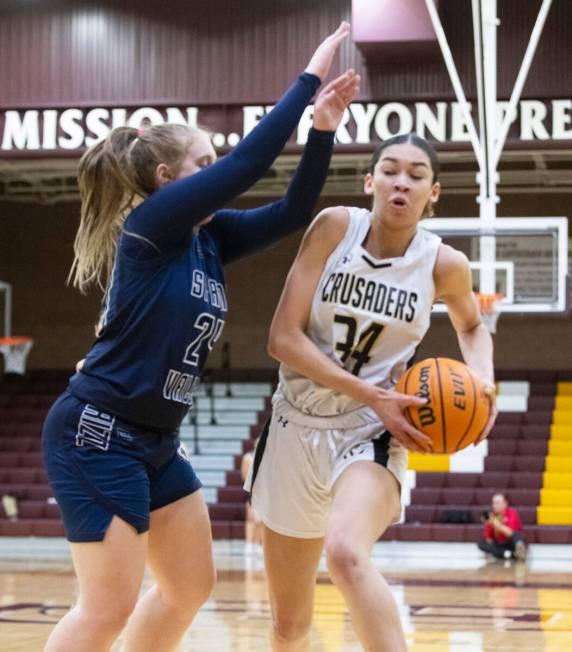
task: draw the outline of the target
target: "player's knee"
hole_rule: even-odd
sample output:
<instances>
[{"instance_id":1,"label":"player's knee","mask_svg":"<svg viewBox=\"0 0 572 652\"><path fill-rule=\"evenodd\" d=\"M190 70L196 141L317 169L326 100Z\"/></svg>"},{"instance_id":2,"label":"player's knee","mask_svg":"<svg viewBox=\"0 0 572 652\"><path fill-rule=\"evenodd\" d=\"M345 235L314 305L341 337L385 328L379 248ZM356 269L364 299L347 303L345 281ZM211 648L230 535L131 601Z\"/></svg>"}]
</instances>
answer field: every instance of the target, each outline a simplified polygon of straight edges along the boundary
<instances>
[{"instance_id":1,"label":"player's knee","mask_svg":"<svg viewBox=\"0 0 572 652\"><path fill-rule=\"evenodd\" d=\"M180 611L190 610L192 612L200 605L207 601L213 591L216 581L216 571L213 564L209 564L204 566L199 574L195 572L188 577L183 574L170 584L161 586L164 601Z\"/></svg>"},{"instance_id":2,"label":"player's knee","mask_svg":"<svg viewBox=\"0 0 572 652\"><path fill-rule=\"evenodd\" d=\"M311 625L311 615L298 617L286 614L275 614L272 625L274 638L278 643L285 644L291 644L303 641L309 633Z\"/></svg>"},{"instance_id":3,"label":"player's knee","mask_svg":"<svg viewBox=\"0 0 572 652\"><path fill-rule=\"evenodd\" d=\"M327 564L331 579L335 583L344 583L356 581L363 571L362 566L362 555L359 549L347 539L342 536L335 536L326 542L326 554Z\"/></svg>"},{"instance_id":4,"label":"player's knee","mask_svg":"<svg viewBox=\"0 0 572 652\"><path fill-rule=\"evenodd\" d=\"M112 633L121 631L126 625L128 620L135 608L137 599L131 599L124 597L115 596L113 600L103 602L95 607L80 603L78 607L80 619L86 629L92 628L98 631L104 631Z\"/></svg>"},{"instance_id":5,"label":"player's knee","mask_svg":"<svg viewBox=\"0 0 572 652\"><path fill-rule=\"evenodd\" d=\"M214 589L216 583L217 577L216 570L213 564L209 564L208 568L205 568L201 576L201 581L199 589L199 596L202 602L202 603L206 602L212 593Z\"/></svg>"}]
</instances>

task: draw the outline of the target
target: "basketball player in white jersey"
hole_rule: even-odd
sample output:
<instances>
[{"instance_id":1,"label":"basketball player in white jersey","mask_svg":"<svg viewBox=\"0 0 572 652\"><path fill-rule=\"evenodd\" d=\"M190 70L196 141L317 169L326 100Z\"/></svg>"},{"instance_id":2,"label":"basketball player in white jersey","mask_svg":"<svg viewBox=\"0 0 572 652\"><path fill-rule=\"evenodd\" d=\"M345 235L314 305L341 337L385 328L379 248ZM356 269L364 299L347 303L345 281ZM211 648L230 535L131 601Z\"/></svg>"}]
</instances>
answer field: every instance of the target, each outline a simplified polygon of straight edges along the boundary
<instances>
[{"instance_id":1,"label":"basketball player in white jersey","mask_svg":"<svg viewBox=\"0 0 572 652\"><path fill-rule=\"evenodd\" d=\"M308 635L312 619L314 587L319 559L325 544L330 578L344 596L363 649L378 652L405 652L406 646L397 608L385 581L369 560L372 547L387 527L401 516L400 492L407 466L407 450L427 451L429 439L405 420L404 406L422 404L424 400L391 391L429 327L431 308L436 298L445 302L465 361L484 381L485 392L493 404L494 386L491 337L482 322L472 288L471 273L466 256L448 246L418 223L439 197L438 160L433 148L417 135L402 135L381 144L374 156L371 170L365 179L365 193L373 197L373 210L339 207L323 210L308 230L288 278L270 330L269 354L281 362L279 387L274 397L272 418L259 444L254 466L253 504L264 523L264 547L273 618L272 647L275 652L299 652L308 650ZM482 439L490 433L496 412L494 405Z\"/></svg>"}]
</instances>

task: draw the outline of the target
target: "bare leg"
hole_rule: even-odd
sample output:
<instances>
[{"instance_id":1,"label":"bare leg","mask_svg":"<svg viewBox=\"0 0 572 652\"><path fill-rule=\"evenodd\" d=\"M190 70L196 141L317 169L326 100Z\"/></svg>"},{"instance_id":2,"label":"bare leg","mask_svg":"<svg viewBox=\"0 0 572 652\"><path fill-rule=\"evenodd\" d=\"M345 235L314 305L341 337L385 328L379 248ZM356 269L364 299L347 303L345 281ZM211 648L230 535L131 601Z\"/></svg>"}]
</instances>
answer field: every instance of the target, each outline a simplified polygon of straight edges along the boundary
<instances>
[{"instance_id":1,"label":"bare leg","mask_svg":"<svg viewBox=\"0 0 572 652\"><path fill-rule=\"evenodd\" d=\"M175 648L189 626L197 611L208 598L214 586L216 576L212 556L212 540L210 522L202 491L198 491L171 504L152 512L149 539L148 563L154 575L156 582L140 600L127 626L124 652L169 652Z\"/></svg>"},{"instance_id":2,"label":"bare leg","mask_svg":"<svg viewBox=\"0 0 572 652\"><path fill-rule=\"evenodd\" d=\"M342 474L333 487L333 501L326 534L326 547L328 566L332 580L342 593L348 606L357 633L364 650L375 652L405 652L406 645L397 607L386 582L370 560L372 546L398 513L399 507L399 486L394 476L386 469L375 463L362 461L350 465Z\"/></svg>"},{"instance_id":3,"label":"bare leg","mask_svg":"<svg viewBox=\"0 0 572 652\"><path fill-rule=\"evenodd\" d=\"M246 507L245 538L247 543L254 544L261 544L262 542L260 523L260 520L254 508L247 502Z\"/></svg>"},{"instance_id":4,"label":"bare leg","mask_svg":"<svg viewBox=\"0 0 572 652\"><path fill-rule=\"evenodd\" d=\"M314 592L317 570L323 546L323 539L303 539L284 536L264 527L263 539L266 569L272 613L271 645L273 652L306 652L310 649L308 636L313 616Z\"/></svg>"},{"instance_id":5,"label":"bare leg","mask_svg":"<svg viewBox=\"0 0 572 652\"><path fill-rule=\"evenodd\" d=\"M246 539L253 544L258 545L262 545L263 539L263 532L264 526L258 514L252 505L247 504L247 525L249 528L249 532L250 538Z\"/></svg>"},{"instance_id":6,"label":"bare leg","mask_svg":"<svg viewBox=\"0 0 572 652\"><path fill-rule=\"evenodd\" d=\"M52 632L43 652L107 652L125 625L137 601L144 572L148 534L138 535L134 528L118 518L114 516L102 542L78 543L70 544L79 586L79 595L77 604L61 619Z\"/></svg>"}]
</instances>

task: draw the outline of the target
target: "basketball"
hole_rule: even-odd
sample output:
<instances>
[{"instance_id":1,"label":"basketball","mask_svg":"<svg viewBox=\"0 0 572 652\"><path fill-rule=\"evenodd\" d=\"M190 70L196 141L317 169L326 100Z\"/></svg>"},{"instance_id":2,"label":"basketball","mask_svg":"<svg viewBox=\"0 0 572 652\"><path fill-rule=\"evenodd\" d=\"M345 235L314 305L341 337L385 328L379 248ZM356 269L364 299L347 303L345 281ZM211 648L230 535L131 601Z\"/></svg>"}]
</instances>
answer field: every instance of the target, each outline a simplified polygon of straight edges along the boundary
<instances>
[{"instance_id":1,"label":"basketball","mask_svg":"<svg viewBox=\"0 0 572 652\"><path fill-rule=\"evenodd\" d=\"M421 406L410 406L405 409L406 417L413 426L431 438L433 442L432 453L454 453L470 445L481 435L489 418L490 402L481 390L482 383L477 374L460 361L441 357L426 359L417 363L402 376L394 389L401 393L427 398L428 404Z\"/></svg>"}]
</instances>

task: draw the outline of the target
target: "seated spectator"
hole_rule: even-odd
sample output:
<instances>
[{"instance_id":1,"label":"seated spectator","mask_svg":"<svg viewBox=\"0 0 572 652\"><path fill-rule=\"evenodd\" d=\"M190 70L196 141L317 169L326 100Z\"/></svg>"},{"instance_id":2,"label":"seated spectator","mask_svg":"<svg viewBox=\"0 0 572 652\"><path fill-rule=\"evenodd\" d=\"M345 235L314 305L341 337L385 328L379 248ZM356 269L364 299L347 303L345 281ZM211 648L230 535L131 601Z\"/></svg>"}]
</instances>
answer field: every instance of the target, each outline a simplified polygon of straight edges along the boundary
<instances>
[{"instance_id":1,"label":"seated spectator","mask_svg":"<svg viewBox=\"0 0 572 652\"><path fill-rule=\"evenodd\" d=\"M508 506L507 498L501 493L496 493L492 499L492 512L483 512L483 520L485 524L483 541L479 542L478 546L480 550L497 558L502 559L514 558L520 560L526 560L526 545L524 541L521 521L517 510Z\"/></svg>"}]
</instances>

